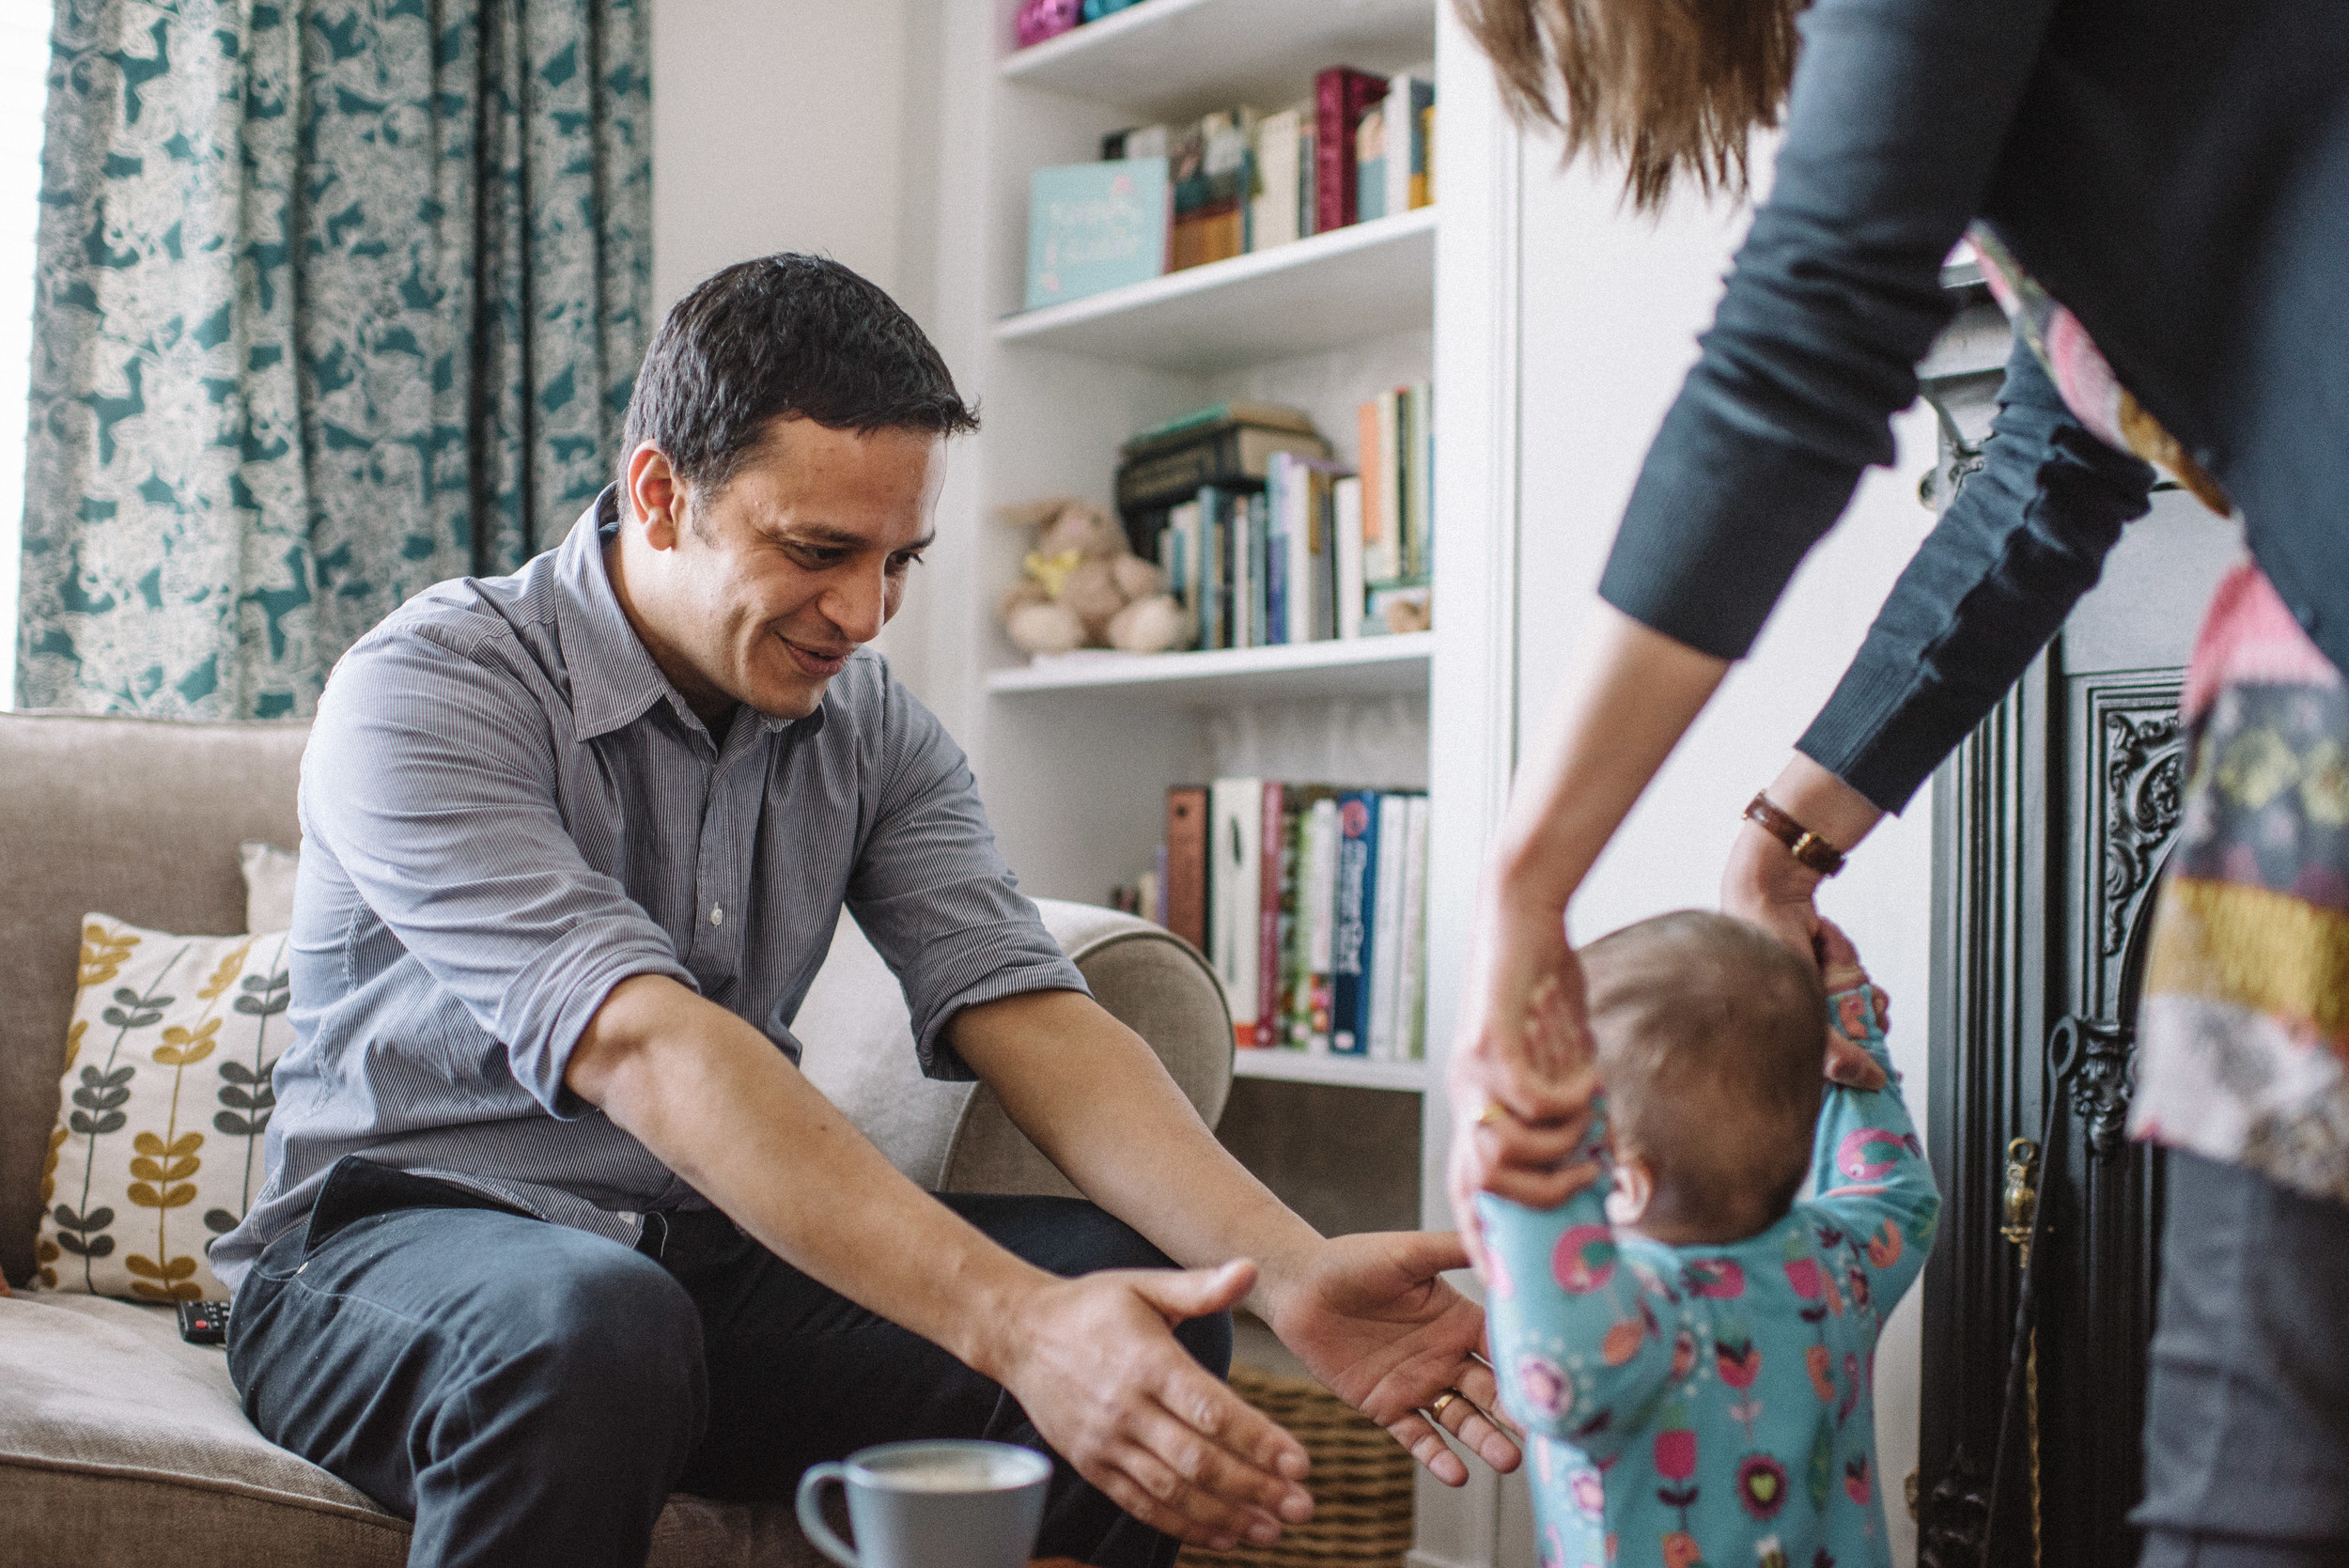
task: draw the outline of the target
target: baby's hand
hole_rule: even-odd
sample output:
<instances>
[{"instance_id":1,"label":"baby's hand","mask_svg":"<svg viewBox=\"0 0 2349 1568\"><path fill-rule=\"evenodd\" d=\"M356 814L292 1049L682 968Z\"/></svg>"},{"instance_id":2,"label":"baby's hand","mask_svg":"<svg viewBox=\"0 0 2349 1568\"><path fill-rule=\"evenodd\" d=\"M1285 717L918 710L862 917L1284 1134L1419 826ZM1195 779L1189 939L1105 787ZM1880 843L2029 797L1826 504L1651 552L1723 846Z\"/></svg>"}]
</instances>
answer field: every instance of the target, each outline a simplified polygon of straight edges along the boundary
<instances>
[{"instance_id":1,"label":"baby's hand","mask_svg":"<svg viewBox=\"0 0 2349 1568\"><path fill-rule=\"evenodd\" d=\"M1865 1057L1857 1045L1868 1034L1868 1017L1857 1010L1865 1005L1873 1012L1875 1030L1880 1032L1889 1025L1889 998L1870 982L1850 939L1832 923L1822 918L1815 944L1825 991L1837 1001L1829 1031L1829 1078L1867 1089L1879 1086L1866 1081L1861 1074L1838 1072L1838 1058Z\"/></svg>"}]
</instances>

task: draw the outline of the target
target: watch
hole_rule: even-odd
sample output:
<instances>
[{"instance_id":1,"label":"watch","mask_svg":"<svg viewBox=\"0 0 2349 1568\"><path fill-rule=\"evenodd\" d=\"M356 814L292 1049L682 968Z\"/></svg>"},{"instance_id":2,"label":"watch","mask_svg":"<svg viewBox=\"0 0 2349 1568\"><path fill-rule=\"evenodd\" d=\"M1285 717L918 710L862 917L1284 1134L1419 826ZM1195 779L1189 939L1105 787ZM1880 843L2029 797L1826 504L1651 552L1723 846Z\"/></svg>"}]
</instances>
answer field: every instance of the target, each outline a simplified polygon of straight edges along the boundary
<instances>
[{"instance_id":1,"label":"watch","mask_svg":"<svg viewBox=\"0 0 2349 1568\"><path fill-rule=\"evenodd\" d=\"M1758 792L1743 812L1744 816L1784 844L1797 862L1818 873L1822 877L1831 877L1842 869L1845 858L1843 850L1804 826L1768 800L1766 792Z\"/></svg>"}]
</instances>

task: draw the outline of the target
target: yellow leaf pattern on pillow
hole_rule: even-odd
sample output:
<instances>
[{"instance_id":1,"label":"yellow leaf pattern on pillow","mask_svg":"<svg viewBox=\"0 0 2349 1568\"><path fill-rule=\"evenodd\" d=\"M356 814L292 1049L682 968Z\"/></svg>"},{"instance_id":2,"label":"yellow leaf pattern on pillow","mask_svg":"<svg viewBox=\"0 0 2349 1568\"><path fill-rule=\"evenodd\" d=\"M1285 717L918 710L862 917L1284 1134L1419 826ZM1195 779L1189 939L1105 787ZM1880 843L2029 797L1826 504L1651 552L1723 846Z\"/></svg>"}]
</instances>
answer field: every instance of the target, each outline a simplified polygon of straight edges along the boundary
<instances>
[{"instance_id":1,"label":"yellow leaf pattern on pillow","mask_svg":"<svg viewBox=\"0 0 2349 1568\"><path fill-rule=\"evenodd\" d=\"M63 1106L44 1167L37 1260L41 1286L160 1301L226 1296L202 1257L211 1239L238 1224L257 1186L259 1143L275 1101L269 1076L290 1036L285 937L183 938L135 929L103 915L90 915L82 927L79 990L66 1045ZM214 1158L213 1132L244 1143L244 1158ZM139 1241L123 1233L135 1222Z\"/></svg>"}]
</instances>

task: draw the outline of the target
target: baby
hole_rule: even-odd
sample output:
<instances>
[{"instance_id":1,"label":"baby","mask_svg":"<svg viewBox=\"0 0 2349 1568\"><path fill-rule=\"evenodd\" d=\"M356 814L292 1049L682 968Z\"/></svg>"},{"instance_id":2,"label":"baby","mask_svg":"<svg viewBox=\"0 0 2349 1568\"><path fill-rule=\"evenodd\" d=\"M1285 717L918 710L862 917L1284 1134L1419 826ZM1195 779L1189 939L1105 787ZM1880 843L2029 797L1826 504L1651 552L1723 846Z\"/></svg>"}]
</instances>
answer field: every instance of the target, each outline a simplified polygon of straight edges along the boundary
<instances>
[{"instance_id":1,"label":"baby","mask_svg":"<svg viewBox=\"0 0 2349 1568\"><path fill-rule=\"evenodd\" d=\"M1809 967L1758 928L1724 916L1686 910L1629 925L1581 951L1601 1081L1581 1158L1600 1165L1601 1181L1550 1213L1480 1198L1490 1275L1489 1336L1507 1406L1532 1438L1542 1568L1663 1562L1672 1568L1849 1568L1889 1564L1873 1423L1872 1374L1880 1324L1922 1267L1940 1202L1894 1077L1875 1093L1821 1083L1823 1015L1888 1069L1881 1001L1840 931L1826 931L1825 995ZM1817 1196L1797 1200L1815 1168Z\"/></svg>"}]
</instances>

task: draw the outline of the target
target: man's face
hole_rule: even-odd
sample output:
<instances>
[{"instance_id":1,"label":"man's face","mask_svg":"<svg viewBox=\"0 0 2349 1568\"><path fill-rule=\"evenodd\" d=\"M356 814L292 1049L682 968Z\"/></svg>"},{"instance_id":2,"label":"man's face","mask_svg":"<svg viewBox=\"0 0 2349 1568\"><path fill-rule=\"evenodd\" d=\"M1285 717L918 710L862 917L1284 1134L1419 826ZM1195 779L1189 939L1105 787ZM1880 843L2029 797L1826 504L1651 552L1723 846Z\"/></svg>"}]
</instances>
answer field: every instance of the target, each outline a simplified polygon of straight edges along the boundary
<instances>
[{"instance_id":1,"label":"man's face","mask_svg":"<svg viewBox=\"0 0 2349 1568\"><path fill-rule=\"evenodd\" d=\"M889 429L863 435L792 418L774 422L762 447L715 493L669 476L666 458L648 443L630 458L630 482L651 553L641 576L630 556L623 599L656 662L705 720L736 702L776 718L810 715L854 649L875 637L898 608L910 567L932 539L931 521L944 472L943 439L925 432Z\"/></svg>"}]
</instances>

